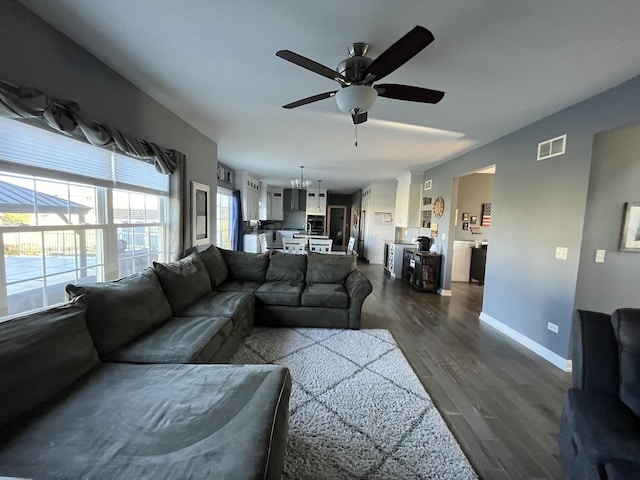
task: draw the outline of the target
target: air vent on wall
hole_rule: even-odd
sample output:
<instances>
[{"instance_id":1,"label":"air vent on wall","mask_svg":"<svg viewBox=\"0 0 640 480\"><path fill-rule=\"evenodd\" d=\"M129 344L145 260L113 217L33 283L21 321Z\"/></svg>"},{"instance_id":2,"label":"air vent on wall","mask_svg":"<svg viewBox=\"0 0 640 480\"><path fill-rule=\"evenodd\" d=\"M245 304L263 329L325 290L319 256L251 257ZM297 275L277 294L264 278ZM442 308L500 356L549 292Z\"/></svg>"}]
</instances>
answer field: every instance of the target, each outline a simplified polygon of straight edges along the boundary
<instances>
[{"instance_id":1,"label":"air vent on wall","mask_svg":"<svg viewBox=\"0 0 640 480\"><path fill-rule=\"evenodd\" d=\"M537 159L538 161L564 154L565 152L566 142L567 134L554 138L538 144L538 150Z\"/></svg>"}]
</instances>

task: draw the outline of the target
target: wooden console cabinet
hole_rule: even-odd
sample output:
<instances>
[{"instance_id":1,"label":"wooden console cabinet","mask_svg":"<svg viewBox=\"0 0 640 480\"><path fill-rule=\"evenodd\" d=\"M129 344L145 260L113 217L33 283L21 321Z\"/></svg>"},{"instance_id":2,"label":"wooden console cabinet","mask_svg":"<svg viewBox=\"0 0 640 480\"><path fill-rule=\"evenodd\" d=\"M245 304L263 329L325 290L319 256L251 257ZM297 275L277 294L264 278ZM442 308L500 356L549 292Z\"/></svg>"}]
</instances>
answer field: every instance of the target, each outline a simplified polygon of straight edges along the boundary
<instances>
[{"instance_id":1,"label":"wooden console cabinet","mask_svg":"<svg viewBox=\"0 0 640 480\"><path fill-rule=\"evenodd\" d=\"M403 261L402 278L406 281L413 287L421 291L437 293L440 285L440 276L442 259L442 255L425 252L420 252L410 249L405 249L403 255Z\"/></svg>"}]
</instances>

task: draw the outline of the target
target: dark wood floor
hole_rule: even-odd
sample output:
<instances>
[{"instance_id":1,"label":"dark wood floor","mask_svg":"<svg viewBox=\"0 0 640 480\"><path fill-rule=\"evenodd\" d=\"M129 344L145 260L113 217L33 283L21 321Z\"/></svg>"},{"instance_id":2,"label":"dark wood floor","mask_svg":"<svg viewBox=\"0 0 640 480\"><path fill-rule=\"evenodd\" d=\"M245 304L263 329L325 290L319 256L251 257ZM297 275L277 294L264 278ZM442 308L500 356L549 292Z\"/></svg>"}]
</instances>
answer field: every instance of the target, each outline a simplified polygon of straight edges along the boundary
<instances>
[{"instance_id":1,"label":"dark wood floor","mask_svg":"<svg viewBox=\"0 0 640 480\"><path fill-rule=\"evenodd\" d=\"M562 473L558 458L558 434L562 399L570 383L570 376L499 332L479 321L483 289L476 283L455 282L452 286L452 297L414 291L402 281L391 279L381 265L361 264L360 268L373 282L373 292L364 303L362 328L385 328L390 330L480 477L485 480L546 479L562 479Z\"/></svg>"}]
</instances>

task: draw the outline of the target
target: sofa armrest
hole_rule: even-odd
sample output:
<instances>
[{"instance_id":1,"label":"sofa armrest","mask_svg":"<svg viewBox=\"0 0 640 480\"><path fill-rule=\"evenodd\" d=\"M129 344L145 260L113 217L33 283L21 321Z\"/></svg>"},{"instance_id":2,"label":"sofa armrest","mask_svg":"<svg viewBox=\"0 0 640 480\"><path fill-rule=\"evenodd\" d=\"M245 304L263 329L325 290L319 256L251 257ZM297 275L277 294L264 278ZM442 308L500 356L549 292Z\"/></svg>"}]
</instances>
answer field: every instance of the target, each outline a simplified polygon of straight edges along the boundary
<instances>
[{"instance_id":1,"label":"sofa armrest","mask_svg":"<svg viewBox=\"0 0 640 480\"><path fill-rule=\"evenodd\" d=\"M360 322L362 306L365 299L372 291L372 284L368 278L358 270L355 270L350 273L345 282L345 287L350 298L349 313L349 327L353 329L358 329L360 326Z\"/></svg>"},{"instance_id":2,"label":"sofa armrest","mask_svg":"<svg viewBox=\"0 0 640 480\"><path fill-rule=\"evenodd\" d=\"M577 310L574 316L572 328L572 356L573 386L577 389L593 391L617 396L619 371L618 344L615 335L610 315L602 313L583 310Z\"/></svg>"}]
</instances>

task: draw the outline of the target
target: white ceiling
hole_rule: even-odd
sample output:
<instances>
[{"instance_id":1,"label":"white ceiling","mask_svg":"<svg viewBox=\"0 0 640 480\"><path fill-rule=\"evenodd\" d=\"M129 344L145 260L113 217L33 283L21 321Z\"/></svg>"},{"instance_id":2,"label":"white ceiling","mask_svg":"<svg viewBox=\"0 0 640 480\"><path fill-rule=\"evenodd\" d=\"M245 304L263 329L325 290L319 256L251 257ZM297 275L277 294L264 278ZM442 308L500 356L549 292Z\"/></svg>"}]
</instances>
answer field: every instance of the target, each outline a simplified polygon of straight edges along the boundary
<instances>
[{"instance_id":1,"label":"white ceiling","mask_svg":"<svg viewBox=\"0 0 640 480\"><path fill-rule=\"evenodd\" d=\"M391 179L408 170L425 170L640 74L640 0L449 0L445 1L405 0L21 0L25 5L219 145L217 159L238 170L250 170L270 184L283 185L300 174L299 165L305 165L305 178L322 181L332 191L348 193L371 182ZM437 106L379 98L369 114L369 121L359 127L357 149L351 118L338 110L332 98L291 110L281 109L282 104L337 88L337 84L274 56L277 50L288 49L333 68L347 55L346 48L352 42L370 43L369 56L374 58L417 24L430 29L436 41L383 81L387 83L400 83L446 91L445 97Z\"/></svg>"}]
</instances>

